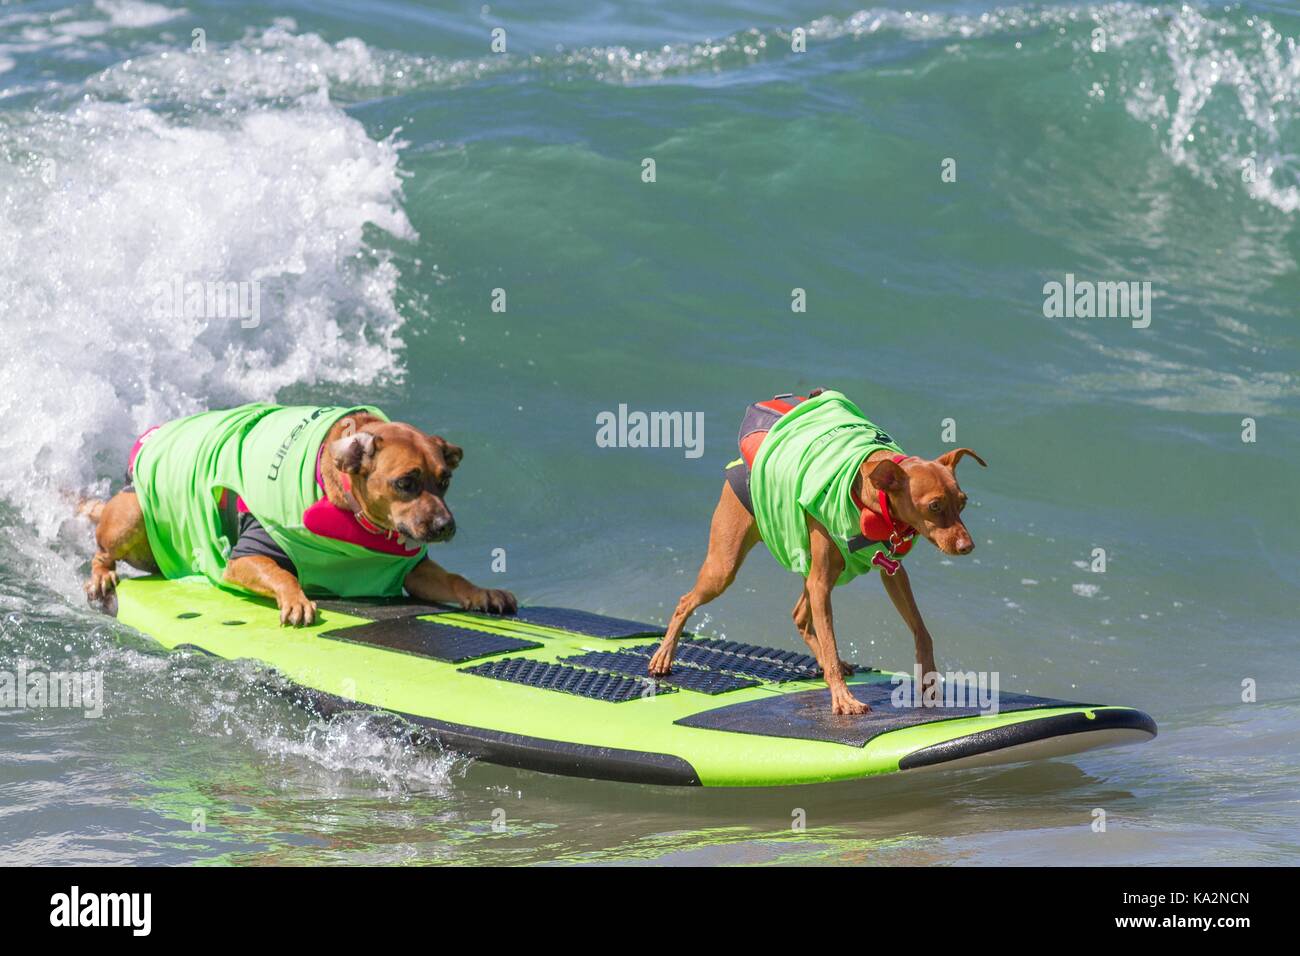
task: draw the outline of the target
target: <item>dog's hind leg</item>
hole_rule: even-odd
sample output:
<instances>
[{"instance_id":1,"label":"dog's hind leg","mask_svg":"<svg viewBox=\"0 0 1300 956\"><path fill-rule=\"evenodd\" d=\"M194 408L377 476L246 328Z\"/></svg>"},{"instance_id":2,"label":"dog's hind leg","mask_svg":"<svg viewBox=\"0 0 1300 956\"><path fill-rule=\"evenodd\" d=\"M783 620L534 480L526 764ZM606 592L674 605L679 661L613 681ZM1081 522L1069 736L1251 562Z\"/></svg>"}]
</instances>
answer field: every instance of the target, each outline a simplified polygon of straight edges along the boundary
<instances>
[{"instance_id":1,"label":"dog's hind leg","mask_svg":"<svg viewBox=\"0 0 1300 956\"><path fill-rule=\"evenodd\" d=\"M101 499L80 497L77 501L75 512L79 517L86 517L93 525L97 525L101 519L107 502Z\"/></svg>"},{"instance_id":2,"label":"dog's hind leg","mask_svg":"<svg viewBox=\"0 0 1300 956\"><path fill-rule=\"evenodd\" d=\"M653 675L667 675L670 671L677 644L687 620L696 609L720 596L730 585L748 553L760 539L755 520L738 498L730 485L724 483L721 497L712 518L707 554L691 590L681 597L671 618L660 646L652 658L648 670Z\"/></svg>"},{"instance_id":3,"label":"dog's hind leg","mask_svg":"<svg viewBox=\"0 0 1300 956\"><path fill-rule=\"evenodd\" d=\"M805 585L792 612L793 621L802 638L809 648L814 658L818 658L819 652L819 645L812 619L811 609L809 596ZM856 671L853 665L841 659L839 665L842 676L847 677L852 675Z\"/></svg>"},{"instance_id":4,"label":"dog's hind leg","mask_svg":"<svg viewBox=\"0 0 1300 956\"><path fill-rule=\"evenodd\" d=\"M86 516L98 521L95 534L97 550L91 561L91 578L84 588L91 601L105 602L117 586L116 562L121 559L142 570L153 572L158 570L149 545L143 514L136 493L124 491L93 509L93 513Z\"/></svg>"}]
</instances>

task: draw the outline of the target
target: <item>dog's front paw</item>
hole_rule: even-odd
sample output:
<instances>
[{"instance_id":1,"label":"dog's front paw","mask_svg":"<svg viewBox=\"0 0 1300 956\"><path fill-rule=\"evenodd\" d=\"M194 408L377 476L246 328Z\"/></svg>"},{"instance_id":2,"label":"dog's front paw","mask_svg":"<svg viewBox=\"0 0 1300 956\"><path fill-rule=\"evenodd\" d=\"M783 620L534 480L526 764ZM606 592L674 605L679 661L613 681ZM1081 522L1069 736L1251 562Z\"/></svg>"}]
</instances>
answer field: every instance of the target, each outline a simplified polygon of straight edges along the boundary
<instances>
[{"instance_id":1,"label":"dog's front paw","mask_svg":"<svg viewBox=\"0 0 1300 956\"><path fill-rule=\"evenodd\" d=\"M832 690L832 713L838 715L859 715L869 712L871 708L866 704L858 700L848 691L847 686L837 690Z\"/></svg>"},{"instance_id":2,"label":"dog's front paw","mask_svg":"<svg viewBox=\"0 0 1300 956\"><path fill-rule=\"evenodd\" d=\"M514 595L509 591L500 589L479 589L467 600L462 602L462 607L468 610L504 615L514 614L517 610L517 601Z\"/></svg>"},{"instance_id":3,"label":"dog's front paw","mask_svg":"<svg viewBox=\"0 0 1300 956\"><path fill-rule=\"evenodd\" d=\"M88 599L93 602L100 603L106 602L115 590L118 583L118 576L114 570L107 570L97 567L93 567L91 577L84 587Z\"/></svg>"},{"instance_id":4,"label":"dog's front paw","mask_svg":"<svg viewBox=\"0 0 1300 956\"><path fill-rule=\"evenodd\" d=\"M664 642L657 650L650 660L647 670L650 675L658 677L670 675L675 652L675 646Z\"/></svg>"},{"instance_id":5,"label":"dog's front paw","mask_svg":"<svg viewBox=\"0 0 1300 956\"><path fill-rule=\"evenodd\" d=\"M277 598L280 615L280 626L289 626L298 627L314 624L317 608L316 603L308 599L300 589L296 594Z\"/></svg>"}]
</instances>

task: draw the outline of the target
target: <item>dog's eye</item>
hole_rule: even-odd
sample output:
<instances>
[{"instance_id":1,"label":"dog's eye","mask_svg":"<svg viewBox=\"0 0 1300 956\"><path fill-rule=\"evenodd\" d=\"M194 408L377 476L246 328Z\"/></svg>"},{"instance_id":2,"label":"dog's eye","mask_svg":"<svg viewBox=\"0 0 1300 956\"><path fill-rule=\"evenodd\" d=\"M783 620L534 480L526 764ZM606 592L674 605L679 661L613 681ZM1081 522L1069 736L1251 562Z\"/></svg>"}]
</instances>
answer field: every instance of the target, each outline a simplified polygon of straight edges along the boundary
<instances>
[{"instance_id":1,"label":"dog's eye","mask_svg":"<svg viewBox=\"0 0 1300 956\"><path fill-rule=\"evenodd\" d=\"M415 478L411 476L404 476L394 481L394 487L400 492L406 494L413 493L417 488L417 482Z\"/></svg>"},{"instance_id":2,"label":"dog's eye","mask_svg":"<svg viewBox=\"0 0 1300 956\"><path fill-rule=\"evenodd\" d=\"M929 507L929 511L935 514L941 513L942 507L942 502L937 499L930 503Z\"/></svg>"}]
</instances>

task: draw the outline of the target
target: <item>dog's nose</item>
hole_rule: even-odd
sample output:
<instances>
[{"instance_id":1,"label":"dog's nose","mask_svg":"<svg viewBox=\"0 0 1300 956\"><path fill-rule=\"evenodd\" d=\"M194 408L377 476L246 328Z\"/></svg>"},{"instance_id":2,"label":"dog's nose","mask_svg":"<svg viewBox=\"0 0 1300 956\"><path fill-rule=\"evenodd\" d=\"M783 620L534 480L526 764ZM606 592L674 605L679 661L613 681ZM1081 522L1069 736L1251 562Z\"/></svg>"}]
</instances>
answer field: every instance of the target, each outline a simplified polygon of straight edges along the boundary
<instances>
[{"instance_id":1,"label":"dog's nose","mask_svg":"<svg viewBox=\"0 0 1300 956\"><path fill-rule=\"evenodd\" d=\"M456 530L455 519L449 515L447 517L437 519L429 524L427 536L428 540L440 542L450 540L454 535Z\"/></svg>"},{"instance_id":2,"label":"dog's nose","mask_svg":"<svg viewBox=\"0 0 1300 956\"><path fill-rule=\"evenodd\" d=\"M957 554L964 555L971 553L974 549L974 542L970 537L960 538L956 543Z\"/></svg>"}]
</instances>

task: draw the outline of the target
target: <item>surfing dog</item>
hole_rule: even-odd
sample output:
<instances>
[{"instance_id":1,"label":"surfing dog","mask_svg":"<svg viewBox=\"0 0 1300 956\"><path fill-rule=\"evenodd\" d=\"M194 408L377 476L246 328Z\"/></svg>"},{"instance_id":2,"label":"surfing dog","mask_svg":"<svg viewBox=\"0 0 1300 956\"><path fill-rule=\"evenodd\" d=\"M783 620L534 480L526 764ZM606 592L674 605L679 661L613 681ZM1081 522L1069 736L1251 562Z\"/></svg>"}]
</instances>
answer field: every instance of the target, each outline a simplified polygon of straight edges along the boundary
<instances>
[{"instance_id":1,"label":"surfing dog","mask_svg":"<svg viewBox=\"0 0 1300 956\"><path fill-rule=\"evenodd\" d=\"M780 563L804 576L804 585L792 613L794 625L820 666L829 689L833 714L861 714L871 709L852 695L845 681L854 668L839 658L831 605L832 588L877 568L887 595L913 635L916 659L926 688L938 687L932 638L919 612L902 559L918 535L948 555L967 555L975 545L960 516L968 501L956 479L955 469L965 455L986 463L970 448L956 448L931 461L903 454L893 439L870 422L840 393L818 388L808 398L786 395L750 406L738 435L741 458L731 463L711 523L707 554L692 589L681 597L648 668L650 675L668 675L686 622L697 608L717 598L730 586L747 554L762 539Z\"/></svg>"},{"instance_id":2,"label":"surfing dog","mask_svg":"<svg viewBox=\"0 0 1300 956\"><path fill-rule=\"evenodd\" d=\"M457 526L445 500L452 474L464 458L462 448L408 424L389 421L376 409L251 406L183 418L145 433L130 451L126 488L107 501L84 500L77 510L95 524L96 549L85 591L92 602L108 603L117 585L117 562L171 578L202 573L218 584L275 599L282 626L311 625L318 608L307 592L344 596L398 596L404 590L417 599L493 613L514 613L517 599L508 591L478 587L427 558L427 545L452 539Z\"/></svg>"}]
</instances>

